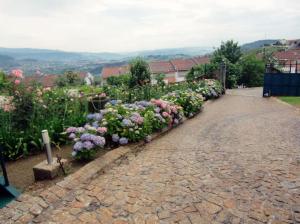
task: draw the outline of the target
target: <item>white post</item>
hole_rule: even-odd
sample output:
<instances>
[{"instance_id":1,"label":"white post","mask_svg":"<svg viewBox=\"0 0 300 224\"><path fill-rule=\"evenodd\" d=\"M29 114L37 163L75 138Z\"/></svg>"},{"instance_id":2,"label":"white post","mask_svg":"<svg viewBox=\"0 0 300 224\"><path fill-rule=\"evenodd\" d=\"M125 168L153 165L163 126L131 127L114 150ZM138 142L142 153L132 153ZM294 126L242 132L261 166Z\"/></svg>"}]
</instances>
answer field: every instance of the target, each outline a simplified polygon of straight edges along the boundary
<instances>
[{"instance_id":1,"label":"white post","mask_svg":"<svg viewBox=\"0 0 300 224\"><path fill-rule=\"evenodd\" d=\"M46 151L47 161L49 165L51 165L53 161L51 148L50 143L50 139L48 133L48 131L46 130L42 130L42 134L43 142L46 147Z\"/></svg>"}]
</instances>

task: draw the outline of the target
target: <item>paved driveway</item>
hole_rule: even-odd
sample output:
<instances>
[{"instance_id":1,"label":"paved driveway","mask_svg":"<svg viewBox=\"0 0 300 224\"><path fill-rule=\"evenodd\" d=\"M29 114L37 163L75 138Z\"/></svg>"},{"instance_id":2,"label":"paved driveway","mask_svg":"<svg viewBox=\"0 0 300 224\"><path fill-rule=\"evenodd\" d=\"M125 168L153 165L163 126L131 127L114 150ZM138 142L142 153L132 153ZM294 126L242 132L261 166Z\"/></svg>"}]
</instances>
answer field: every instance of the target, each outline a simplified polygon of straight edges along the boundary
<instances>
[{"instance_id":1,"label":"paved driveway","mask_svg":"<svg viewBox=\"0 0 300 224\"><path fill-rule=\"evenodd\" d=\"M208 102L202 114L188 121L179 127L149 144L137 154L133 154L83 186L82 188L72 191L58 203L50 207L34 220L41 222L51 221L55 223L135 223L139 224L148 223L191 223L195 224L208 223L300 223L300 114L292 107L279 103L273 99L260 98L261 89L253 90L239 90L229 91L227 95L213 102Z\"/></svg>"}]
</instances>

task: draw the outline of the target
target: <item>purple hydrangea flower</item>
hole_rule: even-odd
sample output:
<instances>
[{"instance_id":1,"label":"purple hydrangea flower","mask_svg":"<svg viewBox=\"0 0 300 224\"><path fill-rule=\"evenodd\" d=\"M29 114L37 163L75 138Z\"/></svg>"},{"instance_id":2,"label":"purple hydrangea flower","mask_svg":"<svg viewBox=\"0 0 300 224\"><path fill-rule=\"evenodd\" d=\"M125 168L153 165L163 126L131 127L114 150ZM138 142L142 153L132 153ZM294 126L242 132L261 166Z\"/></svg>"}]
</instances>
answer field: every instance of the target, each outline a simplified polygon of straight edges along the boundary
<instances>
[{"instance_id":1,"label":"purple hydrangea flower","mask_svg":"<svg viewBox=\"0 0 300 224\"><path fill-rule=\"evenodd\" d=\"M130 118L134 123L138 124L142 124L144 122L144 118L142 117L141 116L139 113L135 112L135 114L134 112Z\"/></svg>"},{"instance_id":2,"label":"purple hydrangea flower","mask_svg":"<svg viewBox=\"0 0 300 224\"><path fill-rule=\"evenodd\" d=\"M80 138L82 142L83 141L91 141L92 140L91 137L92 139L92 135L88 133L83 133L85 134L82 134Z\"/></svg>"},{"instance_id":3,"label":"purple hydrangea flower","mask_svg":"<svg viewBox=\"0 0 300 224\"><path fill-rule=\"evenodd\" d=\"M119 134L113 134L112 137L112 141L115 142L119 142L119 138L120 139L118 135Z\"/></svg>"},{"instance_id":4,"label":"purple hydrangea flower","mask_svg":"<svg viewBox=\"0 0 300 224\"><path fill-rule=\"evenodd\" d=\"M147 101L141 101L137 102L137 104L144 107L148 107L152 105L152 103Z\"/></svg>"},{"instance_id":5,"label":"purple hydrangea flower","mask_svg":"<svg viewBox=\"0 0 300 224\"><path fill-rule=\"evenodd\" d=\"M88 114L87 117L87 119L91 120L94 119L94 114Z\"/></svg>"},{"instance_id":6,"label":"purple hydrangea flower","mask_svg":"<svg viewBox=\"0 0 300 224\"><path fill-rule=\"evenodd\" d=\"M111 99L110 104L115 105L118 103L118 100L112 100Z\"/></svg>"},{"instance_id":7,"label":"purple hydrangea flower","mask_svg":"<svg viewBox=\"0 0 300 224\"><path fill-rule=\"evenodd\" d=\"M123 137L119 139L119 144L124 145L128 144L128 139L124 137Z\"/></svg>"},{"instance_id":8,"label":"purple hydrangea flower","mask_svg":"<svg viewBox=\"0 0 300 224\"><path fill-rule=\"evenodd\" d=\"M158 113L162 110L158 107L157 107L153 110L157 113Z\"/></svg>"},{"instance_id":9,"label":"purple hydrangea flower","mask_svg":"<svg viewBox=\"0 0 300 224\"><path fill-rule=\"evenodd\" d=\"M94 145L91 141L85 141L83 144L83 148L90 150L91 149L95 146Z\"/></svg>"},{"instance_id":10,"label":"purple hydrangea flower","mask_svg":"<svg viewBox=\"0 0 300 224\"><path fill-rule=\"evenodd\" d=\"M132 123L131 120L127 119L123 119L122 121L122 125L126 127L130 127L134 125Z\"/></svg>"},{"instance_id":11,"label":"purple hydrangea flower","mask_svg":"<svg viewBox=\"0 0 300 224\"><path fill-rule=\"evenodd\" d=\"M73 133L72 132L69 136L70 139L75 139L76 137L77 136Z\"/></svg>"},{"instance_id":12,"label":"purple hydrangea flower","mask_svg":"<svg viewBox=\"0 0 300 224\"><path fill-rule=\"evenodd\" d=\"M101 121L103 119L103 115L100 113L95 113L94 115L94 119L97 121Z\"/></svg>"},{"instance_id":13,"label":"purple hydrangea flower","mask_svg":"<svg viewBox=\"0 0 300 224\"><path fill-rule=\"evenodd\" d=\"M98 128L99 126L98 121L96 121L92 123L92 125L94 128Z\"/></svg>"},{"instance_id":14,"label":"purple hydrangea flower","mask_svg":"<svg viewBox=\"0 0 300 224\"><path fill-rule=\"evenodd\" d=\"M75 127L71 127L67 128L66 132L69 133L73 133L77 132L77 128Z\"/></svg>"},{"instance_id":15,"label":"purple hydrangea flower","mask_svg":"<svg viewBox=\"0 0 300 224\"><path fill-rule=\"evenodd\" d=\"M95 145L98 146L103 147L105 144L105 138L100 136L94 136L96 135L92 136L92 140Z\"/></svg>"},{"instance_id":16,"label":"purple hydrangea flower","mask_svg":"<svg viewBox=\"0 0 300 224\"><path fill-rule=\"evenodd\" d=\"M82 150L83 146L83 143L80 141L78 141L78 143L77 141L73 147L74 151L78 151Z\"/></svg>"}]
</instances>

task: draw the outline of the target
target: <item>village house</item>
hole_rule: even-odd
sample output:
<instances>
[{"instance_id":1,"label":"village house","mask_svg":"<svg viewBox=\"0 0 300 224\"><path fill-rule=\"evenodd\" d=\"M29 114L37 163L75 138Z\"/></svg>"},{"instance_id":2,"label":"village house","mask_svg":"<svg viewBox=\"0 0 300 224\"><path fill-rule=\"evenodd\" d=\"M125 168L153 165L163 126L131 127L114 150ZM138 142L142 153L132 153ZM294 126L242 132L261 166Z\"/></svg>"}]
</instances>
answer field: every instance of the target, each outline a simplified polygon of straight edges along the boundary
<instances>
[{"instance_id":1,"label":"village house","mask_svg":"<svg viewBox=\"0 0 300 224\"><path fill-rule=\"evenodd\" d=\"M299 73L300 71L300 49L294 49L292 50L282 51L274 53L274 58L279 62L280 66L282 66L284 71L286 72L295 73Z\"/></svg>"},{"instance_id":2,"label":"village house","mask_svg":"<svg viewBox=\"0 0 300 224\"><path fill-rule=\"evenodd\" d=\"M155 77L159 74L165 74L165 79L163 80L167 83L174 83L184 81L187 74L192 67L197 65L206 64L210 62L209 56L200 56L186 59L174 59L167 61L153 61L149 63L149 66L151 74L152 83L155 84L156 82ZM128 64L123 66L104 67L101 74L102 78L102 83L104 84L107 82L107 78L113 76L117 76L129 73L129 69Z\"/></svg>"},{"instance_id":3,"label":"village house","mask_svg":"<svg viewBox=\"0 0 300 224\"><path fill-rule=\"evenodd\" d=\"M49 74L43 75L39 74L35 74L33 75L24 77L23 82L26 86L29 86L35 83L37 84L41 84L44 88L48 88L49 86L51 88L55 86L56 84L56 80L62 75L56 74ZM91 74L86 72L80 72L79 75L80 80L81 80L87 84L90 84L92 77L91 79Z\"/></svg>"}]
</instances>

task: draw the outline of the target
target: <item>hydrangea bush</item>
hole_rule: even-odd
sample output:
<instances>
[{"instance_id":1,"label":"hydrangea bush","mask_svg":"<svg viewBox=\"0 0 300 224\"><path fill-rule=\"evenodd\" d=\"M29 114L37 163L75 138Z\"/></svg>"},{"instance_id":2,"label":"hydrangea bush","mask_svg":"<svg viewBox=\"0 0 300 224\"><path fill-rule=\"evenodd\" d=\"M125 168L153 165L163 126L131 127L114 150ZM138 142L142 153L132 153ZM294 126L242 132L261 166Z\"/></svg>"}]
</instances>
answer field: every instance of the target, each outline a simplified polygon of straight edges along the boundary
<instances>
[{"instance_id":1,"label":"hydrangea bush","mask_svg":"<svg viewBox=\"0 0 300 224\"><path fill-rule=\"evenodd\" d=\"M74 144L72 153L75 158L82 159L89 159L93 157L97 149L103 147L107 142L115 145L125 145L131 142L136 142L143 139L148 143L151 139L150 134L167 126L174 126L180 123L183 117L183 108L168 101L159 100L143 101L136 102L132 104L123 104L119 101L113 100L106 104L105 108L98 113L90 114L87 115L87 124L83 127L71 127L66 130L68 134L69 139L73 140Z\"/></svg>"},{"instance_id":2,"label":"hydrangea bush","mask_svg":"<svg viewBox=\"0 0 300 224\"><path fill-rule=\"evenodd\" d=\"M106 132L106 128L96 128L87 124L83 127L69 127L66 131L68 135L69 139L73 140L74 142L73 150L72 154L75 158L87 160L93 158L96 152L97 148L103 148L106 142L105 138L102 136L104 136Z\"/></svg>"},{"instance_id":3,"label":"hydrangea bush","mask_svg":"<svg viewBox=\"0 0 300 224\"><path fill-rule=\"evenodd\" d=\"M205 80L197 83L193 90L197 93L201 94L206 100L211 99L217 98L221 95L222 95L224 91L222 86L220 82L216 80L208 79Z\"/></svg>"},{"instance_id":4,"label":"hydrangea bush","mask_svg":"<svg viewBox=\"0 0 300 224\"><path fill-rule=\"evenodd\" d=\"M196 93L190 90L185 90L187 91L175 91L170 93L165 96L161 97L164 99L178 105L182 107L184 111L184 115L187 117L191 117L193 116L200 111L201 108L203 103L203 99L202 95Z\"/></svg>"}]
</instances>

